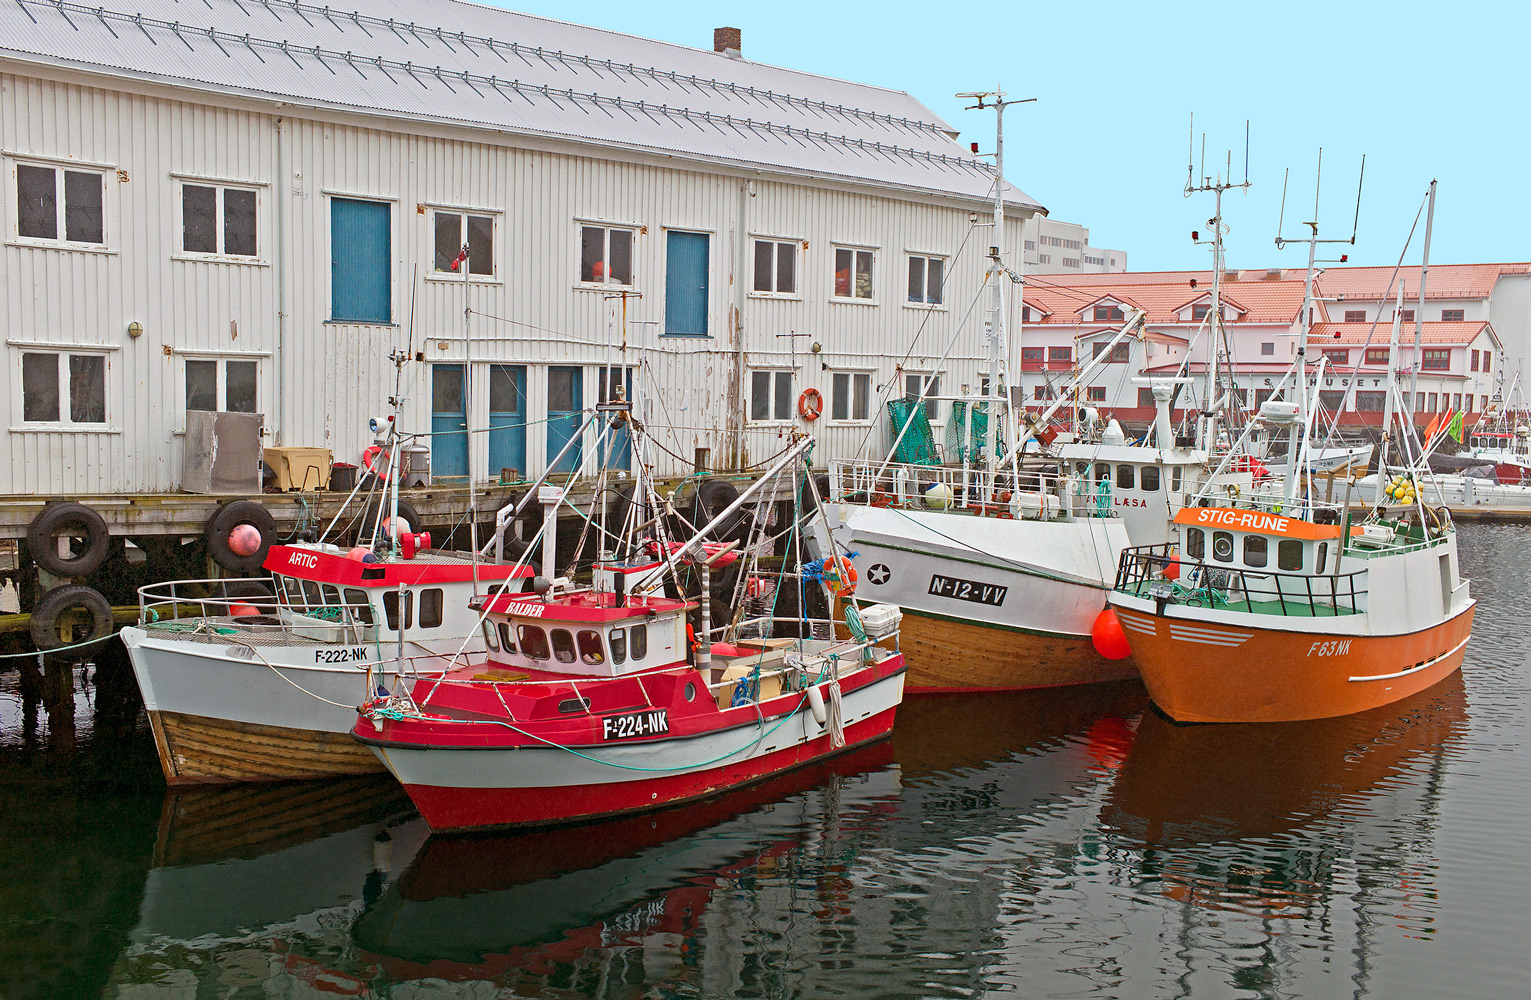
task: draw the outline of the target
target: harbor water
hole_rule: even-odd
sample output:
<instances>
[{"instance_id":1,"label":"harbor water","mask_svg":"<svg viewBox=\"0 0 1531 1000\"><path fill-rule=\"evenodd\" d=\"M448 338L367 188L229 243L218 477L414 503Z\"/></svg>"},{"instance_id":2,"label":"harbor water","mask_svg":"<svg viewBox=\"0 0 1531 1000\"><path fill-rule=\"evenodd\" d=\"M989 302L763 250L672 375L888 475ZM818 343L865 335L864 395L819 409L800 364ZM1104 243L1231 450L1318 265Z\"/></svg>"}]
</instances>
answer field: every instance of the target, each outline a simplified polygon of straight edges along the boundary
<instances>
[{"instance_id":1,"label":"harbor water","mask_svg":"<svg viewBox=\"0 0 1531 1000\"><path fill-rule=\"evenodd\" d=\"M1012 695L944 696L906 701L891 741L711 802L605 823L533 833L433 838L388 777L166 793L121 650L103 650L88 667L53 664L0 674L0 998L388 998L965 997L1016 993L1029 997L1492 997L1525 995L1531 929L1531 729L1526 716L1531 654L1531 526L1468 524L1460 529L1461 563L1480 605L1462 673L1407 701L1360 716L1284 725L1175 726L1151 710L1138 683Z\"/></svg>"}]
</instances>

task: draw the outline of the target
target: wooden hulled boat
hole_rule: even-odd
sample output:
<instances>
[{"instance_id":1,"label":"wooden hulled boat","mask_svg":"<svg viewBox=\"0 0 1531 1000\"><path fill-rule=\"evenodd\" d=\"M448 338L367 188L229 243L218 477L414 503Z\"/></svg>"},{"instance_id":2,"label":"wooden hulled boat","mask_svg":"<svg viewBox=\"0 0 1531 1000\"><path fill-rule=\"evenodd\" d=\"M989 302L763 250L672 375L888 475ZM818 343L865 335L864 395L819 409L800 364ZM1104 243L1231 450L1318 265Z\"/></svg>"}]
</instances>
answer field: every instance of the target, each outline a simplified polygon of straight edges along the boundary
<instances>
[{"instance_id":1,"label":"wooden hulled boat","mask_svg":"<svg viewBox=\"0 0 1531 1000\"><path fill-rule=\"evenodd\" d=\"M478 663L494 638L467 607L471 597L492 587L519 590L530 581L530 570L508 564L474 564L467 555L429 550L367 563L328 543L273 545L264 565L271 576L250 580L174 581L141 589L139 625L121 629L145 705L166 781L172 785L314 778L381 771L374 755L349 737L356 706L386 680L381 668L415 671L441 670L461 651Z\"/></svg>"}]
</instances>

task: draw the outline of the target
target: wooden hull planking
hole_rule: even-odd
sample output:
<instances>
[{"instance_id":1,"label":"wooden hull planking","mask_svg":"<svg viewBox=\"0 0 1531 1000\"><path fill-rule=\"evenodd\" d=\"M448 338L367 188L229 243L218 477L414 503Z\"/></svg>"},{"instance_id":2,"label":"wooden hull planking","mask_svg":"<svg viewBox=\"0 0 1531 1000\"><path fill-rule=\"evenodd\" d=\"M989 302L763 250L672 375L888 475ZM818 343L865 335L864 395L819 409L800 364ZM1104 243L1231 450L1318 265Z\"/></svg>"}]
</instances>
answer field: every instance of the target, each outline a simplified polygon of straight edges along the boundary
<instances>
[{"instance_id":1,"label":"wooden hull planking","mask_svg":"<svg viewBox=\"0 0 1531 1000\"><path fill-rule=\"evenodd\" d=\"M913 694L994 690L1021 690L1107 682L1135 678L1139 675L1132 657L1112 662L1097 653L1089 635L1041 634L927 615L905 608L900 629L900 647L907 665L906 691Z\"/></svg>"},{"instance_id":2,"label":"wooden hull planking","mask_svg":"<svg viewBox=\"0 0 1531 1000\"><path fill-rule=\"evenodd\" d=\"M385 770L370 749L356 742L348 733L336 733L252 724L163 711L149 711L149 718L167 784L175 786L214 783L302 780L375 773Z\"/></svg>"}]
</instances>

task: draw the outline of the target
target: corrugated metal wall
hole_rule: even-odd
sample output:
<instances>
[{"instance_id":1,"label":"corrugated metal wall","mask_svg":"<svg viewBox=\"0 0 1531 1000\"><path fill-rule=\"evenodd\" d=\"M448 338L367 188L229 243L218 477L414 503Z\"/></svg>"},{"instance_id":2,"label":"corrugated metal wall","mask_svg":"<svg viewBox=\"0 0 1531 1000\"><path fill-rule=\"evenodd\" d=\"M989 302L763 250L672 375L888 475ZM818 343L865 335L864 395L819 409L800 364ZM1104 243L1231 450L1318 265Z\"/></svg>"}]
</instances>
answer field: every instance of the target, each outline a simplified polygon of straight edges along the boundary
<instances>
[{"instance_id":1,"label":"corrugated metal wall","mask_svg":"<svg viewBox=\"0 0 1531 1000\"><path fill-rule=\"evenodd\" d=\"M973 206L887 197L837 184L785 183L747 173L615 160L474 141L470 134L408 135L345 123L229 109L0 75L0 139L8 175L0 199L8 231L0 296L12 399L0 492L70 494L173 490L179 487L185 358L220 355L260 361L260 406L267 416L268 444L329 447L338 460L356 461L369 441L367 417L388 412L397 372L388 355L398 348L423 353L427 363L407 362L401 372L405 429L430 428L429 363L462 363L470 343L473 366L471 427L488 424L488 362L528 364L528 463L536 473L546 461L547 364L586 365L585 403L595 402L596 366L620 358L615 343L626 342L641 416L663 431L660 440L678 457L652 456L666 475L688 468L694 446L710 447L716 462L730 453L730 380L736 358L735 306L742 304L743 366L797 366L796 391L815 386L829 399L834 367L867 370L875 387L897 387L895 365L929 372L979 292L992 230L969 221ZM107 168L107 246L100 252L22 246L16 241L15 157L79 161ZM378 199L391 205L393 324L331 323L330 198ZM32 343L95 345L109 358L106 430L32 429L22 425L20 355ZM253 264L193 260L179 255L181 175L258 184L260 257ZM707 233L710 243L709 338L663 337L666 230ZM471 283L433 272L435 207L489 210L497 218L494 280ZM636 226L633 294L622 300L579 283L580 221ZM735 277L752 282L751 234L807 241L799 259L799 294L791 300L740 294ZM876 248L875 304L832 302L833 243ZM907 252L949 256L945 307L933 310L906 306ZM984 316L979 303L945 365L945 392L977 381ZM869 424L834 424L827 416L808 427L820 437L815 463L869 446ZM746 425L742 443L747 464L782 449L784 425ZM487 475L488 437L474 436L473 468ZM874 408L869 447L878 452L885 438ZM1006 243L1018 262L1021 232L1015 224ZM285 281L286 336L280 345L281 281ZM125 331L136 320L145 332L135 341ZM464 341L464 300L472 311Z\"/></svg>"}]
</instances>

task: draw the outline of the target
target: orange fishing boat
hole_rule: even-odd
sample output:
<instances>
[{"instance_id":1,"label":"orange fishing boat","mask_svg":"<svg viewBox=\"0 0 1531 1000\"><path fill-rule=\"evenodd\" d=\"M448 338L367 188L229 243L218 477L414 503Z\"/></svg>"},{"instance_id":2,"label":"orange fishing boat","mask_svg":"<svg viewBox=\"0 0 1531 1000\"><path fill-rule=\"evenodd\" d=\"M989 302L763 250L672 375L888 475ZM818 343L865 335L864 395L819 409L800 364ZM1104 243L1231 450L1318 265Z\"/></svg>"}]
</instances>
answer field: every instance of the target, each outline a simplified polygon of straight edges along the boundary
<instances>
[{"instance_id":1,"label":"orange fishing boat","mask_svg":"<svg viewBox=\"0 0 1531 1000\"><path fill-rule=\"evenodd\" d=\"M1175 517L1176 539L1168 544L1129 548L1122 553L1111 600L1154 704L1180 722L1279 722L1340 716L1389 704L1430 687L1459 668L1470 636L1475 602L1459 572L1455 530L1448 510L1423 503L1425 489L1412 475L1397 476L1363 523L1351 524L1348 504L1323 504L1300 494L1300 473L1290 472L1281 492L1205 494ZM1299 402L1266 401L1256 422L1291 430L1292 454L1306 454L1307 393L1293 385ZM1287 378L1315 385L1323 378L1309 379L1301 355ZM1388 499L1401 503L1400 513L1387 516ZM1424 467L1415 455L1408 467ZM1407 430L1399 440L1408 449Z\"/></svg>"}]
</instances>

